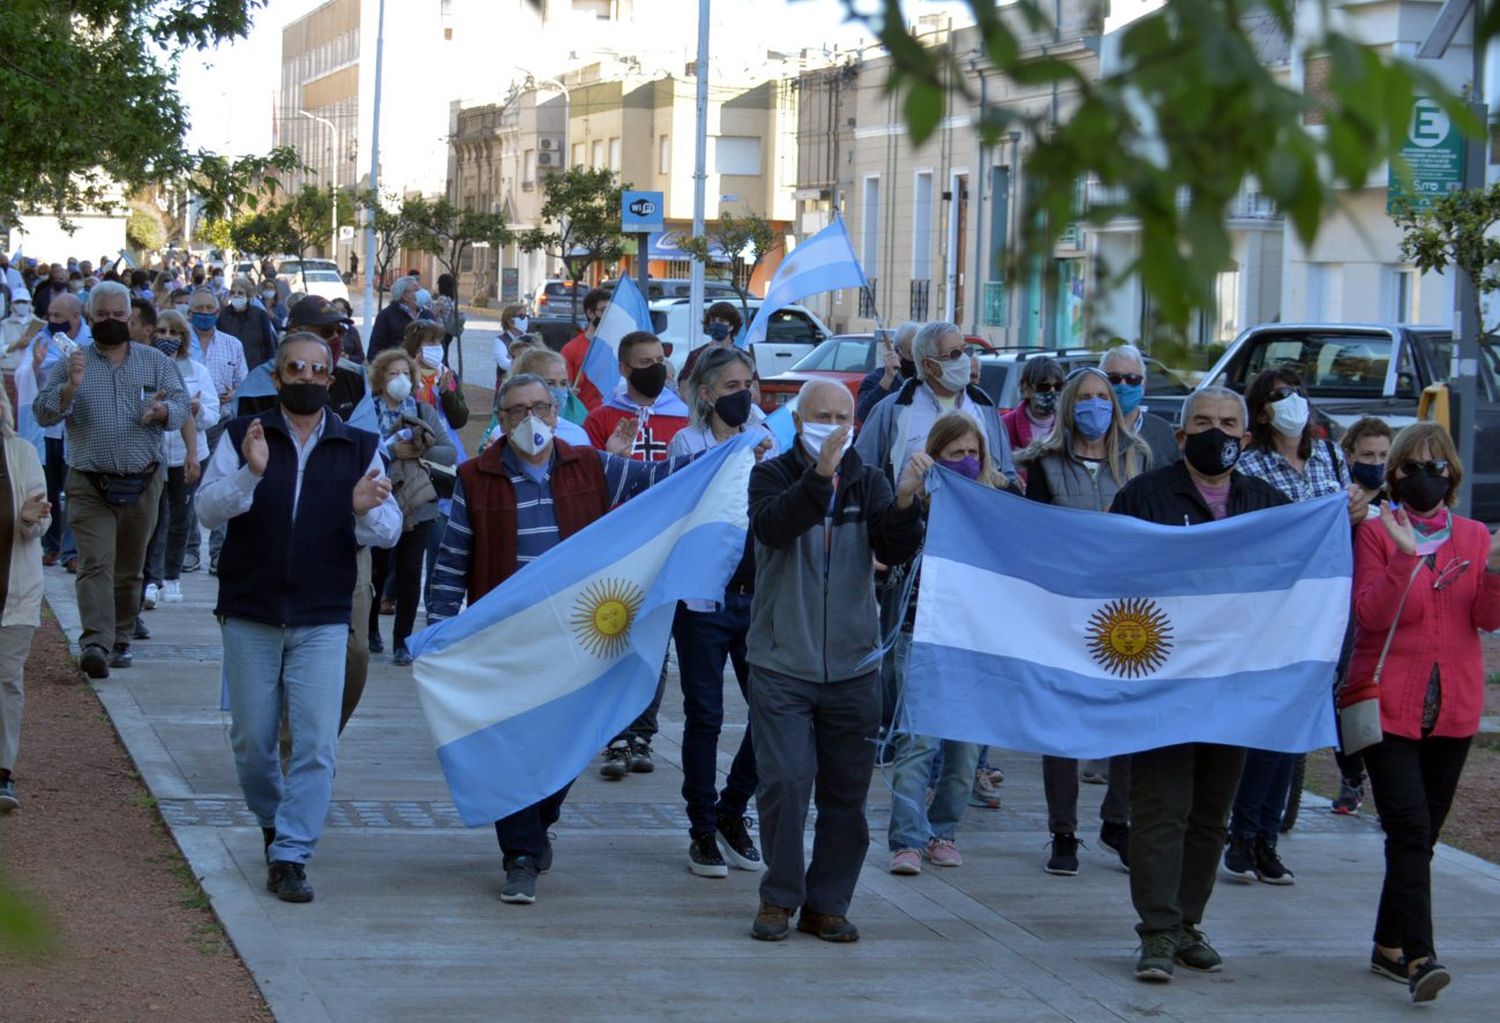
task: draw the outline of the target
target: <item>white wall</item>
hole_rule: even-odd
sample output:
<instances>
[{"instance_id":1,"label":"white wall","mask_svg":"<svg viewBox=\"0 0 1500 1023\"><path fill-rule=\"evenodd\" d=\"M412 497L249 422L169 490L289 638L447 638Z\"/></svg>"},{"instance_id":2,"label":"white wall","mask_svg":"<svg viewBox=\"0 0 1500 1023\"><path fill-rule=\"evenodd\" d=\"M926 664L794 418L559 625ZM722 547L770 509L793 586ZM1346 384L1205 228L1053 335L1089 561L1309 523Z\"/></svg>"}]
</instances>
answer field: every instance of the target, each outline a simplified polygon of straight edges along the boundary
<instances>
[{"instance_id":1,"label":"white wall","mask_svg":"<svg viewBox=\"0 0 1500 1023\"><path fill-rule=\"evenodd\" d=\"M126 218L122 216L74 216L71 221L75 231L70 234L55 217L27 216L14 223L11 228L11 251L22 248L24 256L43 262L63 262L70 256L94 262L97 268L101 254L113 258L126 244Z\"/></svg>"}]
</instances>

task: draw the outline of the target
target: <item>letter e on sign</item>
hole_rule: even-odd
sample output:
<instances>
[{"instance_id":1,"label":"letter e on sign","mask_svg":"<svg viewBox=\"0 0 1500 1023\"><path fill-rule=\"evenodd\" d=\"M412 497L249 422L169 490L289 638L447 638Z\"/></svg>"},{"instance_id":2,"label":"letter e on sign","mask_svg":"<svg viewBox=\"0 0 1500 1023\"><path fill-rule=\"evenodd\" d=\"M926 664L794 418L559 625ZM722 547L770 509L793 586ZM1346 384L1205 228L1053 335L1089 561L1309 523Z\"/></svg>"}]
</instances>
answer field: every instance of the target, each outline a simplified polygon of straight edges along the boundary
<instances>
[{"instance_id":1,"label":"letter e on sign","mask_svg":"<svg viewBox=\"0 0 1500 1023\"><path fill-rule=\"evenodd\" d=\"M1412 118L1408 131L1408 138L1414 145L1424 148L1430 148L1440 145L1448 136L1451 130L1451 122L1446 112L1433 99L1419 99L1414 103Z\"/></svg>"}]
</instances>

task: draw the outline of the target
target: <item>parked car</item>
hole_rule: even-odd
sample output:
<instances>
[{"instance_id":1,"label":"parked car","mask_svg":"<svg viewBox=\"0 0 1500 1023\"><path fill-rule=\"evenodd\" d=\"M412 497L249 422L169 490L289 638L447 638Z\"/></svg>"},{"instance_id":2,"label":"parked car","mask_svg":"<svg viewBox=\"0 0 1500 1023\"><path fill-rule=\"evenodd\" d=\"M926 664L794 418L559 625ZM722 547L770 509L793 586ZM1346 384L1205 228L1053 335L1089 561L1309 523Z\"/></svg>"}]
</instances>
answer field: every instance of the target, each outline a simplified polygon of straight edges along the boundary
<instances>
[{"instance_id":1,"label":"parked car","mask_svg":"<svg viewBox=\"0 0 1500 1023\"><path fill-rule=\"evenodd\" d=\"M1221 385L1243 392L1249 380L1266 368L1294 368L1304 380L1315 417L1335 440L1360 417L1377 416L1396 429L1416 421L1420 394L1430 384L1447 382L1455 342L1450 328L1394 324L1268 324L1248 328L1234 342L1198 386ZM1495 377L1500 365L1500 339L1490 335L1481 344L1477 407L1472 414L1454 406L1459 422L1475 430L1474 465L1466 467L1474 483L1473 516L1488 522L1500 521L1500 396Z\"/></svg>"},{"instance_id":2,"label":"parked car","mask_svg":"<svg viewBox=\"0 0 1500 1023\"><path fill-rule=\"evenodd\" d=\"M820 378L836 380L844 384L857 398L860 385L866 375L881 364L878 340L873 333L836 335L827 339L798 361L788 371L761 380L761 408L769 413L790 401L810 379ZM981 337L965 336L971 351L982 354L993 352L992 346Z\"/></svg>"},{"instance_id":3,"label":"parked car","mask_svg":"<svg viewBox=\"0 0 1500 1023\"><path fill-rule=\"evenodd\" d=\"M1101 352L1085 348L1064 349L1032 349L1010 350L981 355L980 387L991 396L1001 411L1007 411L1020 403L1021 397L1019 388L1022 364L1029 358L1048 356L1058 360L1067 374L1083 366L1097 366ZM1148 411L1176 424L1184 398L1193 389L1186 380L1157 360L1146 357L1146 393L1143 403Z\"/></svg>"},{"instance_id":4,"label":"parked car","mask_svg":"<svg viewBox=\"0 0 1500 1023\"><path fill-rule=\"evenodd\" d=\"M691 283L690 278L649 278L648 283L647 303L661 300L679 298L690 299ZM737 302L740 297L733 285L721 280L705 280L705 302L725 300ZM612 292L616 284L615 280L609 279L600 283L599 288Z\"/></svg>"},{"instance_id":5,"label":"parked car","mask_svg":"<svg viewBox=\"0 0 1500 1023\"><path fill-rule=\"evenodd\" d=\"M575 310L580 323L583 317L583 300L590 288L586 283L554 278L545 280L537 286L525 300L530 309L532 318L570 319ZM573 300L576 295L576 306Z\"/></svg>"},{"instance_id":6,"label":"parked car","mask_svg":"<svg viewBox=\"0 0 1500 1023\"><path fill-rule=\"evenodd\" d=\"M814 313L799 305L789 305L776 310L770 317L765 340L752 346L757 372L762 379L782 373L833 333ZM668 350L668 357L676 371L680 371L693 344L702 338L701 325L690 323L690 302L686 299L669 299L650 303L653 328ZM750 317L754 318L761 305L761 299L748 299L747 304Z\"/></svg>"},{"instance_id":7,"label":"parked car","mask_svg":"<svg viewBox=\"0 0 1500 1023\"><path fill-rule=\"evenodd\" d=\"M294 277L284 278L293 295L318 295L329 301L337 299L349 301L348 289L341 276L336 270L310 267L305 272Z\"/></svg>"}]
</instances>

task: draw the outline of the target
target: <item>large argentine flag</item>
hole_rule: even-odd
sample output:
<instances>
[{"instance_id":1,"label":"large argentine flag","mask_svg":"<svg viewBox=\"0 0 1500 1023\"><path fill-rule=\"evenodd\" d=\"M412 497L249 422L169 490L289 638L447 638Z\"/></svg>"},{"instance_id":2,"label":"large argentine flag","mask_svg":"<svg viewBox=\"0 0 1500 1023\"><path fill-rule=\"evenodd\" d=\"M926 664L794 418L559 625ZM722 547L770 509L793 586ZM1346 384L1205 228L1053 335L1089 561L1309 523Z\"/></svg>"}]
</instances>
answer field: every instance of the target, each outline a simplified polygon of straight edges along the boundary
<instances>
[{"instance_id":1,"label":"large argentine flag","mask_svg":"<svg viewBox=\"0 0 1500 1023\"><path fill-rule=\"evenodd\" d=\"M864 288L868 282L856 257L842 219L836 217L831 224L799 245L783 260L768 287L764 299L743 338L743 346L764 340L771 315L784 306L793 304L810 295L847 288Z\"/></svg>"},{"instance_id":2,"label":"large argentine flag","mask_svg":"<svg viewBox=\"0 0 1500 1023\"><path fill-rule=\"evenodd\" d=\"M551 794L575 779L597 752L648 705L655 692L678 600L719 600L743 552L747 525L748 482L757 435L748 433L723 444L543 555L456 617L428 628L411 640L415 679L440 762L462 819L470 826L488 824Z\"/></svg>"},{"instance_id":3,"label":"large argentine flag","mask_svg":"<svg viewBox=\"0 0 1500 1023\"><path fill-rule=\"evenodd\" d=\"M1344 496L1340 495L1190 527L1157 525L1126 517L1051 507L1002 494L943 471L932 503L905 689L906 725L912 732L1058 756L1092 759L1197 740L1298 753L1335 744L1331 688L1348 612L1352 558Z\"/></svg>"},{"instance_id":4,"label":"large argentine flag","mask_svg":"<svg viewBox=\"0 0 1500 1023\"><path fill-rule=\"evenodd\" d=\"M612 293L609 306L586 353L582 367L583 372L604 397L613 394L620 379L618 350L620 339L634 331L653 331L649 306L630 277L621 277Z\"/></svg>"}]
</instances>

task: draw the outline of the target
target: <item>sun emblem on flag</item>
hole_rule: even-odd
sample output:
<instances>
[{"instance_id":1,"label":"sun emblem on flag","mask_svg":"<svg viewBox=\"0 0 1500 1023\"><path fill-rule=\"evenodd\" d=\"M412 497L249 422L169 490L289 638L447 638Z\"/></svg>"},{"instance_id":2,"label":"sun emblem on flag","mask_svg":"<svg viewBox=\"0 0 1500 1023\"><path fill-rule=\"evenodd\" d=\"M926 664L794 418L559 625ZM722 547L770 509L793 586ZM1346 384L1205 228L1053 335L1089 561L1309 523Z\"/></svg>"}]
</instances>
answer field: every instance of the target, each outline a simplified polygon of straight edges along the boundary
<instances>
[{"instance_id":1,"label":"sun emblem on flag","mask_svg":"<svg viewBox=\"0 0 1500 1023\"><path fill-rule=\"evenodd\" d=\"M1111 673L1121 677L1136 678L1151 674L1165 662L1172 649L1172 633L1170 619L1155 602L1144 598L1127 598L1110 602L1092 615L1087 629L1089 649L1094 660Z\"/></svg>"},{"instance_id":2,"label":"sun emblem on flag","mask_svg":"<svg viewBox=\"0 0 1500 1023\"><path fill-rule=\"evenodd\" d=\"M580 644L595 657L607 660L619 656L627 648L630 629L644 600L644 594L638 586L626 580L603 580L590 583L575 601L572 618L572 628Z\"/></svg>"}]
</instances>

